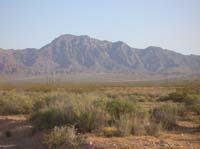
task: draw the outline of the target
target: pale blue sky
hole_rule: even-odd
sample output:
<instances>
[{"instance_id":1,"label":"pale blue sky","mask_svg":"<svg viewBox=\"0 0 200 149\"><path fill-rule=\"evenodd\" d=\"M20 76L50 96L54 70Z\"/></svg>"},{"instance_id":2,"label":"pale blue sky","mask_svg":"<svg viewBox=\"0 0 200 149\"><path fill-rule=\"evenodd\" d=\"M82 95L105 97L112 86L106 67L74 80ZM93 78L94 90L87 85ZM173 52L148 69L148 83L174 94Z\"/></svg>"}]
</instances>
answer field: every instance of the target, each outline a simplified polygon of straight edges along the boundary
<instances>
[{"instance_id":1,"label":"pale blue sky","mask_svg":"<svg viewBox=\"0 0 200 149\"><path fill-rule=\"evenodd\" d=\"M39 48L48 43L61 34L88 35L95 38L108 40L112 41L116 41L120 40L125 42L131 46L137 48L144 48L151 45L158 46L186 54L200 54L200 0L0 0L0 48L12 48L16 49L21 48Z\"/></svg>"}]
</instances>

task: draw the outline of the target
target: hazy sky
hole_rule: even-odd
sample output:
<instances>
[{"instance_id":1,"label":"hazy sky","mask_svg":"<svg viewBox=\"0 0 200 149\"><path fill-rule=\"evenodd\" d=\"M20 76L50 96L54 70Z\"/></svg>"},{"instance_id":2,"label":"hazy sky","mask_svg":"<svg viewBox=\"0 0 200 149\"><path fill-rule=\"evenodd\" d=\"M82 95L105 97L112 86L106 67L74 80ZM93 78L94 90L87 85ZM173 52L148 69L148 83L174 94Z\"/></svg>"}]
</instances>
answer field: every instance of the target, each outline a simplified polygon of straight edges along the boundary
<instances>
[{"instance_id":1,"label":"hazy sky","mask_svg":"<svg viewBox=\"0 0 200 149\"><path fill-rule=\"evenodd\" d=\"M61 34L88 35L95 38L113 41L121 40L136 48L144 48L151 45L158 46L186 54L200 54L200 0L0 0L0 47L3 48L40 48Z\"/></svg>"}]
</instances>

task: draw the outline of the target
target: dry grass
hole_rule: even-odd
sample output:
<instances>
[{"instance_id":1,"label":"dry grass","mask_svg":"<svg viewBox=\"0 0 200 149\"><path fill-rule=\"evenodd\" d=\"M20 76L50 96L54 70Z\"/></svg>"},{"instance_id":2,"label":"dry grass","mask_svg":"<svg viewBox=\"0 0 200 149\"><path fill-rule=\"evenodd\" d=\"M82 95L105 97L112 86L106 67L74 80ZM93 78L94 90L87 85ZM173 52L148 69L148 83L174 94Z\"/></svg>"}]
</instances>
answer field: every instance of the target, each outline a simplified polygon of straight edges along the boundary
<instances>
[{"instance_id":1,"label":"dry grass","mask_svg":"<svg viewBox=\"0 0 200 149\"><path fill-rule=\"evenodd\" d=\"M39 133L41 142L43 134L51 134L55 126L61 128L64 126L74 125L81 136L87 136L85 144L87 147L92 146L98 148L146 148L160 148L164 147L179 148L183 148L200 147L199 120L198 105L199 107L199 86L192 87L189 89L184 86L162 86L119 86L121 85L113 86L106 85L92 86L57 86L53 85L48 87L35 85L25 86L19 86L21 87L13 86L1 87L0 94L0 104L1 108L0 113L0 130L6 128L3 134L7 131L12 136L8 138L17 145L24 142L17 139L14 129L18 130L17 133L28 130L29 135L24 135L29 138L30 144ZM167 108L162 111L160 118L164 117L168 120L173 121L173 125L177 125L171 130L163 128L166 122L162 119L159 122L155 121L151 121L151 112L162 107L167 104L168 105L174 105L178 107L189 107L190 111L184 110L188 108L183 108L180 115L180 110L174 111ZM168 95L175 92L187 92L191 100L185 100L188 102L174 102L173 100L161 101L162 97L168 97ZM53 122L57 123L52 123L51 127L46 127L50 130L37 132L31 136L32 126L42 125L45 120L51 120L43 126L45 127ZM35 120L32 124L26 122L28 118L35 115ZM4 135L0 136L1 144L7 141ZM14 125L16 122L16 128L11 128L11 121ZM19 135L21 140L25 139L25 137ZM24 126L18 129L18 125ZM45 147L40 143L41 148ZM23 147L22 143L19 147ZM164 115L171 112L171 114ZM84 143L80 145L83 147Z\"/></svg>"}]
</instances>

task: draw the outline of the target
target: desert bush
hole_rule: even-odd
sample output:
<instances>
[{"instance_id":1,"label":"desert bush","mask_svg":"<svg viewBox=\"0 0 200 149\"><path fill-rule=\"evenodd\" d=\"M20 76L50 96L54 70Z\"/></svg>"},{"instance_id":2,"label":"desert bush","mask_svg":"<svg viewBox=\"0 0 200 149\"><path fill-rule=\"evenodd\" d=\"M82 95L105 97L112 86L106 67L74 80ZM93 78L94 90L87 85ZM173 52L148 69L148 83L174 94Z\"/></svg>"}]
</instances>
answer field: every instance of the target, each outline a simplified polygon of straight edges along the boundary
<instances>
[{"instance_id":1,"label":"desert bush","mask_svg":"<svg viewBox=\"0 0 200 149\"><path fill-rule=\"evenodd\" d=\"M179 91L171 93L170 94L164 97L162 97L158 100L162 101L166 101L181 102L185 102L185 101L187 98L187 94L182 92L177 92Z\"/></svg>"},{"instance_id":2,"label":"desert bush","mask_svg":"<svg viewBox=\"0 0 200 149\"><path fill-rule=\"evenodd\" d=\"M151 121L153 121L153 122L162 124L162 127L166 129L169 129L176 125L177 115L178 109L176 105L172 104L166 104L159 107L155 108L154 108L151 114Z\"/></svg>"},{"instance_id":3,"label":"desert bush","mask_svg":"<svg viewBox=\"0 0 200 149\"><path fill-rule=\"evenodd\" d=\"M84 110L82 110L77 120L77 124L76 126L80 132L92 132L93 130L97 130L107 125L107 124L110 119L109 115L108 114L108 113L99 107L97 107L92 105L88 105L88 107Z\"/></svg>"},{"instance_id":4,"label":"desert bush","mask_svg":"<svg viewBox=\"0 0 200 149\"><path fill-rule=\"evenodd\" d=\"M137 111L134 111L134 113L124 114L120 116L120 119L115 122L114 127L115 125L118 131L118 136L127 136L132 134L133 135L152 135L156 136L160 134L162 130L162 126L160 122L151 119L151 118L147 111L140 107Z\"/></svg>"},{"instance_id":5,"label":"desert bush","mask_svg":"<svg viewBox=\"0 0 200 149\"><path fill-rule=\"evenodd\" d=\"M118 131L118 135L122 136L126 136L131 134L138 135L145 134L145 124L148 119L148 116L147 111L142 108L137 102L128 100L126 99L113 99L109 101L108 101L106 106L106 110L110 115L112 119L112 121L111 126L112 126L116 127Z\"/></svg>"},{"instance_id":6,"label":"desert bush","mask_svg":"<svg viewBox=\"0 0 200 149\"><path fill-rule=\"evenodd\" d=\"M64 103L61 101L64 100L62 96L55 95L53 94L54 95L48 94L46 94L42 96L37 100L36 101L33 106L33 112L37 112L41 110L51 108L55 108L59 106L58 104L62 105L60 104Z\"/></svg>"},{"instance_id":7,"label":"desert bush","mask_svg":"<svg viewBox=\"0 0 200 149\"><path fill-rule=\"evenodd\" d=\"M121 115L119 120L118 121L117 119L113 125L118 129L118 134L121 136L127 136L132 134L133 135L142 135L146 134L146 132L145 128L148 122L148 115L146 111L142 109L137 110L139 111L134 111L134 113L130 113L124 114Z\"/></svg>"},{"instance_id":8,"label":"desert bush","mask_svg":"<svg viewBox=\"0 0 200 149\"><path fill-rule=\"evenodd\" d=\"M196 93L200 90L197 90L191 91L191 89L185 88L187 89L183 89L183 91L179 91L172 93L167 96L163 97L160 98L160 101L168 101L170 100L174 102L180 102L184 104L185 106L184 108L183 105L181 109L179 108L181 111L179 111L179 115L180 113L181 115L185 113L186 112L190 111L195 112L198 114L200 114L200 95Z\"/></svg>"},{"instance_id":9,"label":"desert bush","mask_svg":"<svg viewBox=\"0 0 200 149\"><path fill-rule=\"evenodd\" d=\"M117 134L121 136L127 136L131 134L132 134L133 128L133 117L129 114L125 114L120 116L119 120L116 120L115 124L114 124L118 131L118 132Z\"/></svg>"},{"instance_id":10,"label":"desert bush","mask_svg":"<svg viewBox=\"0 0 200 149\"><path fill-rule=\"evenodd\" d=\"M133 113L138 110L136 109L138 108L136 103L128 100L126 99L113 99L109 101L108 101L106 105L106 109L109 114L114 118L112 119L116 119L119 120L121 115L123 115L129 113Z\"/></svg>"},{"instance_id":11,"label":"desert bush","mask_svg":"<svg viewBox=\"0 0 200 149\"><path fill-rule=\"evenodd\" d=\"M47 129L51 129L55 127L56 126L58 126L65 125L68 119L67 114L61 112L61 111L54 109L44 109L46 110L39 111L32 114L30 120L34 126L35 129L38 130Z\"/></svg>"},{"instance_id":12,"label":"desert bush","mask_svg":"<svg viewBox=\"0 0 200 149\"><path fill-rule=\"evenodd\" d=\"M79 145L80 141L81 141L79 136L76 133L76 131L73 125L72 127L67 126L63 126L61 127L55 127L49 134L45 136L44 141L45 144L47 144L48 148L56 148L62 145L64 145L68 148L70 148L74 149L79 147Z\"/></svg>"},{"instance_id":13,"label":"desert bush","mask_svg":"<svg viewBox=\"0 0 200 149\"><path fill-rule=\"evenodd\" d=\"M36 129L40 129L38 130L45 129L50 129L56 126L59 126L67 124L73 125L75 122L77 115L74 103L67 98L69 97L54 95L49 95L51 94L44 96L34 104L32 113L31 114L30 120Z\"/></svg>"},{"instance_id":14,"label":"desert bush","mask_svg":"<svg viewBox=\"0 0 200 149\"><path fill-rule=\"evenodd\" d=\"M55 126L59 126L67 124L68 125L73 125L81 132L90 132L101 127L105 126L108 120L108 113L106 113L103 107L103 105L100 105L100 101L91 99L85 99L84 95L79 96L72 94L73 95L65 96L58 96L46 97L42 100L38 100L34 105L33 112L31 116L31 120L35 127L41 129L49 129L54 127ZM90 94L86 97L90 98Z\"/></svg>"},{"instance_id":15,"label":"desert bush","mask_svg":"<svg viewBox=\"0 0 200 149\"><path fill-rule=\"evenodd\" d=\"M138 135L136 136L141 135L145 135L146 133L146 129L147 121L146 123L135 120L134 124L133 122L132 133L134 135Z\"/></svg>"},{"instance_id":16,"label":"desert bush","mask_svg":"<svg viewBox=\"0 0 200 149\"><path fill-rule=\"evenodd\" d=\"M0 101L0 114L2 115L6 115L10 114L8 115L17 114L26 114L30 113L33 106L33 99L29 97L29 96L22 93L13 92L9 92L6 94L1 96Z\"/></svg>"}]
</instances>

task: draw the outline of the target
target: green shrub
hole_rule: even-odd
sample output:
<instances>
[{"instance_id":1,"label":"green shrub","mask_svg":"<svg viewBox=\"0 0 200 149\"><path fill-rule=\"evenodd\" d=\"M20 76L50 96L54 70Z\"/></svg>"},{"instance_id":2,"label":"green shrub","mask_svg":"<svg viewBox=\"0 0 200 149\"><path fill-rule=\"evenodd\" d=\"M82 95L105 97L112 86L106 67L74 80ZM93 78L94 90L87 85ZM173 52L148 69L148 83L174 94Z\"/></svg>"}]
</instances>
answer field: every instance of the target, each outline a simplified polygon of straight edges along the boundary
<instances>
[{"instance_id":1,"label":"green shrub","mask_svg":"<svg viewBox=\"0 0 200 149\"><path fill-rule=\"evenodd\" d=\"M162 97L158 100L162 101L166 101L181 102L185 102L186 98L187 98L187 94L182 92L175 92L171 93L168 95L164 97Z\"/></svg>"},{"instance_id":2,"label":"green shrub","mask_svg":"<svg viewBox=\"0 0 200 149\"><path fill-rule=\"evenodd\" d=\"M80 141L81 141L79 136L76 133L76 131L74 127L71 127L64 126L60 127L56 127L49 133L51 134L46 135L44 139L44 143L48 145L48 148L56 148L62 145L65 145L67 149L68 148L78 148Z\"/></svg>"},{"instance_id":3,"label":"green shrub","mask_svg":"<svg viewBox=\"0 0 200 149\"><path fill-rule=\"evenodd\" d=\"M153 122L158 123L162 124L163 128L168 129L169 129L176 125L177 115L178 110L176 105L170 104L167 104L163 105L154 109L153 110L151 114L151 121L155 121Z\"/></svg>"},{"instance_id":4,"label":"green shrub","mask_svg":"<svg viewBox=\"0 0 200 149\"><path fill-rule=\"evenodd\" d=\"M56 127L54 126L58 126L65 125L67 122L67 116L66 114L59 111L60 110L52 109L45 109L47 110L40 111L35 113L31 115L30 121L31 121L35 128L36 129L40 130L45 129L50 129Z\"/></svg>"},{"instance_id":5,"label":"green shrub","mask_svg":"<svg viewBox=\"0 0 200 149\"><path fill-rule=\"evenodd\" d=\"M76 115L75 107L69 100L64 98L63 96L48 95L43 97L34 104L32 113L31 114L30 120L36 129L40 129L38 130L45 129L50 129L56 127L54 126L59 126L67 124L70 125L74 125L76 121L77 113Z\"/></svg>"},{"instance_id":6,"label":"green shrub","mask_svg":"<svg viewBox=\"0 0 200 149\"><path fill-rule=\"evenodd\" d=\"M107 102L106 109L111 116L115 119L119 120L121 115L129 113L134 113L137 109L138 108L135 102L130 101L126 99L112 99L112 100Z\"/></svg>"}]
</instances>

